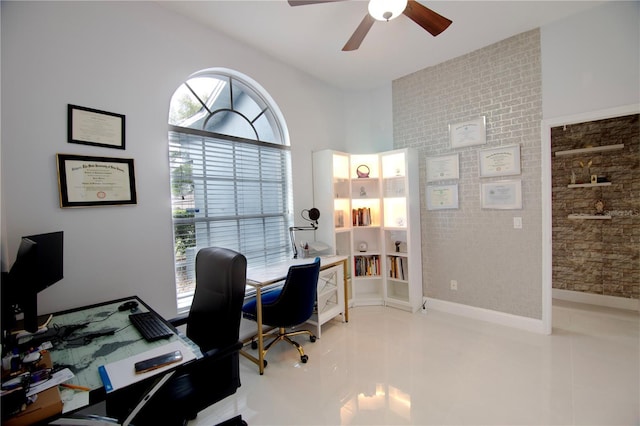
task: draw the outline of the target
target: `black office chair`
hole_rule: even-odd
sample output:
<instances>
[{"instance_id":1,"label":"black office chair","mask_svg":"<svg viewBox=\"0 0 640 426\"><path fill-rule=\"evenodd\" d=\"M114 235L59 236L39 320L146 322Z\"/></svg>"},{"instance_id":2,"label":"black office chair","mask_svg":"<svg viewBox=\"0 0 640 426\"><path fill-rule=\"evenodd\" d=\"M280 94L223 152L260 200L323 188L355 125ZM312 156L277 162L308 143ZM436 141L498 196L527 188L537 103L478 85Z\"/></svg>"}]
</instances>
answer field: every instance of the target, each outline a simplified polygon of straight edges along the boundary
<instances>
[{"instance_id":1,"label":"black office chair","mask_svg":"<svg viewBox=\"0 0 640 426\"><path fill-rule=\"evenodd\" d=\"M300 330L287 332L286 329L302 324L310 318L313 312L316 300L317 286L320 267L320 258L316 258L313 263L290 266L284 285L281 289L265 293L262 297L262 321L264 325L275 327L276 332L269 332L263 335L267 338L274 337L264 348L264 354L278 341L285 341L295 346L300 355L300 359L305 364L308 360L308 356L304 353L303 346L290 338L297 335L308 334L311 342L315 342L316 336L308 330ZM256 301L252 300L244 305L242 309L245 318L256 320L257 316L257 308ZM252 337L252 348L257 348L255 341L256 337Z\"/></svg>"},{"instance_id":2,"label":"black office chair","mask_svg":"<svg viewBox=\"0 0 640 426\"><path fill-rule=\"evenodd\" d=\"M200 347L205 357L179 367L176 372L155 394L144 406L132 422L137 426L154 425L184 425L189 420L195 418L198 412L236 392L240 384L238 352L243 345L239 340L239 332L246 282L246 259L243 255L228 249L214 247L201 249L196 256L196 289L189 314L169 321L175 326L186 325L186 335ZM107 400L107 414L111 417L122 418L133 409L131 395L121 395L116 399ZM223 423L225 425L245 424L240 415Z\"/></svg>"}]
</instances>

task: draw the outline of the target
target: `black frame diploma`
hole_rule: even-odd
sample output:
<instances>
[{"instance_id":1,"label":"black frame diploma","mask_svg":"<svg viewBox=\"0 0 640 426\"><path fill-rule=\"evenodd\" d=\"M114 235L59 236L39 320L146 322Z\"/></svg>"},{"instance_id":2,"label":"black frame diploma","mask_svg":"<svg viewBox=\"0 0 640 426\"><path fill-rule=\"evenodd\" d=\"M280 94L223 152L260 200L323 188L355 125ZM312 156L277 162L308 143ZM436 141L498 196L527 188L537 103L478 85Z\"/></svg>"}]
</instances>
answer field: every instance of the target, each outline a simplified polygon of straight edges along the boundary
<instances>
[{"instance_id":1,"label":"black frame diploma","mask_svg":"<svg viewBox=\"0 0 640 426\"><path fill-rule=\"evenodd\" d=\"M137 204L135 182L134 159L99 157L64 154L57 154L58 181L61 207L80 207Z\"/></svg>"},{"instance_id":2,"label":"black frame diploma","mask_svg":"<svg viewBox=\"0 0 640 426\"><path fill-rule=\"evenodd\" d=\"M105 147L125 150L125 115L79 106L68 104L68 142L73 143Z\"/></svg>"}]
</instances>

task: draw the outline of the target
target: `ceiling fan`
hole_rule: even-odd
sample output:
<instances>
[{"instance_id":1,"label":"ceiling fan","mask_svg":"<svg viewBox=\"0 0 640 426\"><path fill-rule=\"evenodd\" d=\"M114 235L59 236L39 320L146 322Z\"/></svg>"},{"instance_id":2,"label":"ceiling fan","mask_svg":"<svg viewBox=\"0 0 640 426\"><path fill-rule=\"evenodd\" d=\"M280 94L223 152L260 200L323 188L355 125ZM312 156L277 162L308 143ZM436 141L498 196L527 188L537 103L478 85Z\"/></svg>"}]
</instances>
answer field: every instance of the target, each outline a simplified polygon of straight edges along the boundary
<instances>
[{"instance_id":1,"label":"ceiling fan","mask_svg":"<svg viewBox=\"0 0 640 426\"><path fill-rule=\"evenodd\" d=\"M447 18L442 16L414 0L369 0L368 12L365 16L351 37L343 47L341 51L352 51L358 49L360 45L376 20L384 21L388 21L397 17L402 14L408 17L427 31L434 36L439 35L453 22ZM287 0L291 6L298 6L321 3L344 1L345 0Z\"/></svg>"}]
</instances>

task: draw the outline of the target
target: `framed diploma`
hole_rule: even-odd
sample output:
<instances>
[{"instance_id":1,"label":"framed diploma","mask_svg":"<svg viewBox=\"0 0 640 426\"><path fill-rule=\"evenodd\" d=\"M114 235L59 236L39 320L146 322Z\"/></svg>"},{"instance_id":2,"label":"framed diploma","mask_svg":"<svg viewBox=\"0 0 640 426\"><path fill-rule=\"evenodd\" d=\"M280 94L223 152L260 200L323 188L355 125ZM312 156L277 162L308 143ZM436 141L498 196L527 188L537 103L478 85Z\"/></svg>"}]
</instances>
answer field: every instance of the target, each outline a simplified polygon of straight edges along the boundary
<instances>
[{"instance_id":1,"label":"framed diploma","mask_svg":"<svg viewBox=\"0 0 640 426\"><path fill-rule=\"evenodd\" d=\"M511 145L502 147L480 150L479 153L479 169L480 177L500 176L509 175L519 175L521 172L520 163L520 145Z\"/></svg>"},{"instance_id":2,"label":"framed diploma","mask_svg":"<svg viewBox=\"0 0 640 426\"><path fill-rule=\"evenodd\" d=\"M137 204L135 183L134 160L130 159L102 157L97 157L63 154L57 154L58 181L61 207L78 207Z\"/></svg>"},{"instance_id":3,"label":"framed diploma","mask_svg":"<svg viewBox=\"0 0 640 426\"><path fill-rule=\"evenodd\" d=\"M486 116L482 116L476 119L453 124L449 124L449 131L451 147L454 148L458 148L477 145L481 145L486 143Z\"/></svg>"},{"instance_id":4,"label":"framed diploma","mask_svg":"<svg viewBox=\"0 0 640 426\"><path fill-rule=\"evenodd\" d=\"M82 144L121 149L125 150L125 116L123 115L79 106L68 104L68 142Z\"/></svg>"},{"instance_id":5,"label":"framed diploma","mask_svg":"<svg viewBox=\"0 0 640 426\"><path fill-rule=\"evenodd\" d=\"M458 184L452 184L450 185L427 185L427 209L431 210L454 209L458 208Z\"/></svg>"},{"instance_id":6,"label":"framed diploma","mask_svg":"<svg viewBox=\"0 0 640 426\"><path fill-rule=\"evenodd\" d=\"M427 182L431 182L452 179L459 179L459 155L457 154L434 157L427 157Z\"/></svg>"},{"instance_id":7,"label":"framed diploma","mask_svg":"<svg viewBox=\"0 0 640 426\"><path fill-rule=\"evenodd\" d=\"M483 209L502 209L507 210L522 209L522 199L521 180L510 180L506 181L498 181L481 184L481 203Z\"/></svg>"}]
</instances>

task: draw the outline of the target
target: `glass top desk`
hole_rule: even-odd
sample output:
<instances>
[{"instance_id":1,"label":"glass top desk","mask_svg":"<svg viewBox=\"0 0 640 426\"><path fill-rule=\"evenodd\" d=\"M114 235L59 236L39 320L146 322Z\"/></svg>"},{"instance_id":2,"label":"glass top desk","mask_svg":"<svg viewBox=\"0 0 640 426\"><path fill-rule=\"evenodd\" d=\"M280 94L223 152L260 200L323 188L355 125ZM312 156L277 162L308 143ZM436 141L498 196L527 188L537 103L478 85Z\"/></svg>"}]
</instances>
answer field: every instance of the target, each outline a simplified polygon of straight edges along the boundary
<instances>
[{"instance_id":1,"label":"glass top desk","mask_svg":"<svg viewBox=\"0 0 640 426\"><path fill-rule=\"evenodd\" d=\"M260 375L264 374L265 361L264 356L264 348L261 293L263 288L284 280L288 273L289 267L293 265L313 262L314 257L303 259L293 259L261 267L247 268L247 290L255 290L256 303L257 313L256 317L257 329L258 358L257 358L243 350L239 351L243 356L252 361L258 365ZM322 271L342 264L343 268L344 310L344 321L348 323L348 296L347 273L347 257L336 255L334 256L320 256L321 262L320 270Z\"/></svg>"},{"instance_id":2,"label":"glass top desk","mask_svg":"<svg viewBox=\"0 0 640 426\"><path fill-rule=\"evenodd\" d=\"M46 334L53 335L51 339L53 346L48 349L54 367L68 368L75 376L65 383L90 389L89 392L75 392L71 389L62 389L63 413L70 412L106 400L106 393L98 368L103 365L107 365L138 356L143 353L156 350L165 353L163 347L174 345L179 342L181 346L193 352L184 356L185 360L202 357L199 347L167 322L175 334L169 338L148 343L133 326L128 317L131 310L119 311L118 307L127 301L135 300L138 304L136 312L154 311L137 296L125 298L53 314ZM64 337L66 327L86 323L86 327L77 329ZM145 380L167 371L160 369L139 377ZM34 335L35 339L41 339L45 336ZM130 366L133 371L133 359ZM103 335L112 331L115 333Z\"/></svg>"}]
</instances>

